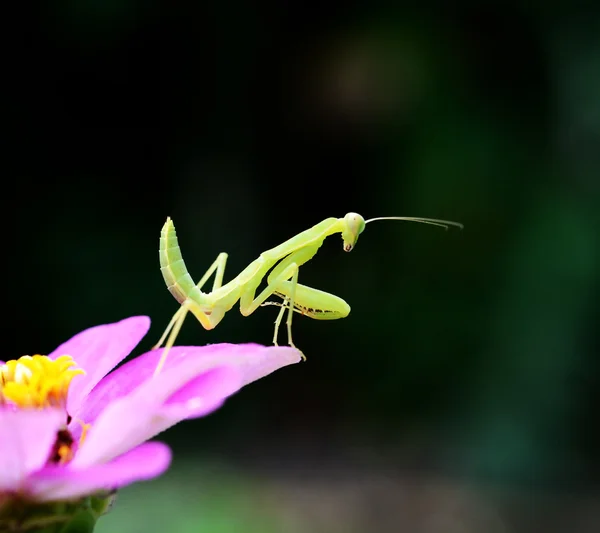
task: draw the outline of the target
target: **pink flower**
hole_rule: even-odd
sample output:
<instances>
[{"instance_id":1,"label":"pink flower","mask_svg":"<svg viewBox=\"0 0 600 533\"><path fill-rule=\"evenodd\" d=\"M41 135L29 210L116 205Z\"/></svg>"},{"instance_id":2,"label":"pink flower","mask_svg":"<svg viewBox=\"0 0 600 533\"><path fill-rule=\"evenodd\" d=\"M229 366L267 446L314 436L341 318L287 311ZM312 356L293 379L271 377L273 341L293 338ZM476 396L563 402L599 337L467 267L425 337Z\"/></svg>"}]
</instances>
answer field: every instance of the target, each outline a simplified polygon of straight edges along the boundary
<instances>
[{"instance_id":1,"label":"pink flower","mask_svg":"<svg viewBox=\"0 0 600 533\"><path fill-rule=\"evenodd\" d=\"M173 347L160 375L152 377L162 349L145 353L110 373L134 348L149 329L149 317L139 316L85 330L60 346L45 359L40 356L12 361L0 367L0 505L15 496L33 501L52 501L78 498L160 475L167 469L171 459L170 449L163 443L145 441L182 420L204 416L219 408L228 397L247 384L301 359L300 351L285 347L266 347L254 344L220 344L201 347ZM37 375L46 372L46 380Z\"/></svg>"}]
</instances>

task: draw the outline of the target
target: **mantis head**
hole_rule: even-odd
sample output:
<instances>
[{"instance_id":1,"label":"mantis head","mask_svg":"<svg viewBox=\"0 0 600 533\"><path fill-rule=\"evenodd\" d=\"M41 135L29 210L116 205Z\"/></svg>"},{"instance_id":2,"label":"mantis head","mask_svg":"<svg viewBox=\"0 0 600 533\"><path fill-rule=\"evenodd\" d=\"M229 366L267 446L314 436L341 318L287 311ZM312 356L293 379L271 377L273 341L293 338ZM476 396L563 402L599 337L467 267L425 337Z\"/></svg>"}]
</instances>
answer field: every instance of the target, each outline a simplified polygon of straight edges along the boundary
<instances>
[{"instance_id":1,"label":"mantis head","mask_svg":"<svg viewBox=\"0 0 600 533\"><path fill-rule=\"evenodd\" d=\"M395 220L408 221L433 225L442 227L446 229L450 226L454 226L463 229L463 225L459 223L445 220L416 217L379 217L370 219L365 221L361 215L352 212L345 215L343 220L344 228L342 232L342 236L344 243L344 250L348 252L352 250L356 244L359 236L364 229L367 223L379 220Z\"/></svg>"},{"instance_id":2,"label":"mantis head","mask_svg":"<svg viewBox=\"0 0 600 533\"><path fill-rule=\"evenodd\" d=\"M352 250L356 244L357 241L360 234L364 230L366 222L362 216L356 213L351 212L346 214L343 220L344 226L342 233L343 245L344 251L348 252Z\"/></svg>"}]
</instances>

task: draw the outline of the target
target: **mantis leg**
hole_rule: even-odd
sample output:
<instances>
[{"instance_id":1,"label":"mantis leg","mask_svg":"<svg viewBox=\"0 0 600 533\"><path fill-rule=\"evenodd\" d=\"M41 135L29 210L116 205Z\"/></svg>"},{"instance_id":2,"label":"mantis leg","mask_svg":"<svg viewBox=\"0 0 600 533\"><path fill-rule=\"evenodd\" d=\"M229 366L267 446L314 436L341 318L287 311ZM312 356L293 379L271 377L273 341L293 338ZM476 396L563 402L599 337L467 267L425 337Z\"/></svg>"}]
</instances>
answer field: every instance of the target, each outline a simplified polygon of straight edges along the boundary
<instances>
[{"instance_id":1,"label":"mantis leg","mask_svg":"<svg viewBox=\"0 0 600 533\"><path fill-rule=\"evenodd\" d=\"M242 291L240 297L240 310L243 316L248 316L251 314L267 300L270 296L279 292L278 287L282 281L286 281L293 277L295 269L302 265L312 258L318 250L318 246L311 246L300 249L291 254L278 263L276 267L272 270L267 279L267 286L259 295L255 297L255 293L258 282L250 288L249 284Z\"/></svg>"},{"instance_id":2,"label":"mantis leg","mask_svg":"<svg viewBox=\"0 0 600 533\"><path fill-rule=\"evenodd\" d=\"M294 308L290 307L289 302L289 298L285 296L284 302L277 302L271 301L262 303L260 307L267 306L274 306L281 307L277 317L275 321L276 326L275 326L273 338L273 345L277 346L278 344L277 340L278 336L279 327L283 318L283 315L286 309L289 309L294 312L301 314L303 314L301 310Z\"/></svg>"},{"instance_id":3,"label":"mantis leg","mask_svg":"<svg viewBox=\"0 0 600 533\"><path fill-rule=\"evenodd\" d=\"M170 333L160 358L153 375L155 376L159 374L166 361L167 356L175 341L183 324L188 311L189 311L189 303L186 301L175 314L171 320L167 329L162 337L164 338L169 330L170 328Z\"/></svg>"},{"instance_id":4,"label":"mantis leg","mask_svg":"<svg viewBox=\"0 0 600 533\"><path fill-rule=\"evenodd\" d=\"M177 312L173 316L158 342L152 347L153 350L159 348L163 344L169 333L182 313L185 315L185 313L183 313L184 305L181 305Z\"/></svg>"},{"instance_id":5,"label":"mantis leg","mask_svg":"<svg viewBox=\"0 0 600 533\"><path fill-rule=\"evenodd\" d=\"M291 286L290 295L285 298L288 304L288 314L286 322L288 337L288 342L290 346L295 347L292 340L292 334L291 330L293 315L298 276L299 269L297 265L296 265L293 273ZM275 329L274 336L277 337L280 324L283 316L282 312L284 308L283 307L279 314L275 324Z\"/></svg>"},{"instance_id":6,"label":"mantis leg","mask_svg":"<svg viewBox=\"0 0 600 533\"><path fill-rule=\"evenodd\" d=\"M174 344L182 326L186 316L194 304L189 299L184 302L173 316L159 341L152 349L156 349L160 347L167 338L167 341L154 373L155 376L160 372L166 360L169 351ZM214 273L215 277L213 285L213 291L221 287L228 256L228 253L220 253L219 255L203 276L196 286L199 290Z\"/></svg>"},{"instance_id":7,"label":"mantis leg","mask_svg":"<svg viewBox=\"0 0 600 533\"><path fill-rule=\"evenodd\" d=\"M285 289L286 293L284 304L279 304L281 308L275 323L274 344L277 345L276 341L279 329L285 310L288 309L288 317L286 322L288 331L288 344L294 348L291 332L291 326L294 309L294 295L297 284L298 274L299 269L297 264L292 262L280 273L278 277L270 281L263 291L255 298L249 302L247 301L249 293L242 295L241 308L241 312L244 316L248 316L264 303L271 296L280 292L282 282L286 282L292 277L291 287ZM269 302L269 305L277 303Z\"/></svg>"},{"instance_id":8,"label":"mantis leg","mask_svg":"<svg viewBox=\"0 0 600 533\"><path fill-rule=\"evenodd\" d=\"M228 253L220 253L216 260L206 272L196 286L200 290L210 277L216 271L213 287L213 291L221 287L228 256ZM189 310L184 302L172 318L157 344L151 349L157 349L162 345L170 331L176 324L178 319L182 321Z\"/></svg>"},{"instance_id":9,"label":"mantis leg","mask_svg":"<svg viewBox=\"0 0 600 533\"><path fill-rule=\"evenodd\" d=\"M289 307L289 298L285 297L283 302L272 301L268 301L264 302L259 306L263 307L270 306L274 306L286 309L290 308ZM303 310L299 309L297 307L293 309L296 313L304 315Z\"/></svg>"},{"instance_id":10,"label":"mantis leg","mask_svg":"<svg viewBox=\"0 0 600 533\"><path fill-rule=\"evenodd\" d=\"M213 273L215 273L215 277L212 290L213 291L221 287L226 265L228 254L226 253L220 253L215 261L203 276L196 286L198 289L202 289L203 286Z\"/></svg>"},{"instance_id":11,"label":"mantis leg","mask_svg":"<svg viewBox=\"0 0 600 533\"><path fill-rule=\"evenodd\" d=\"M274 346L278 346L278 333L280 324L284 313L286 309L294 309L289 306L289 298L286 297L283 303L279 304L281 308L275 321L275 326L273 338L272 342ZM271 302L272 304L276 304L278 302ZM260 305L265 305L264 303Z\"/></svg>"},{"instance_id":12,"label":"mantis leg","mask_svg":"<svg viewBox=\"0 0 600 533\"><path fill-rule=\"evenodd\" d=\"M277 338L278 340L278 332L280 324L283 318L283 315L286 309L290 309L291 311L303 314L299 309L294 308L289 305L289 298L285 297L283 302L268 301L261 304L261 307L266 306L274 306L281 307L277 317L275 321L275 325L274 333L272 342L274 346L278 345Z\"/></svg>"}]
</instances>

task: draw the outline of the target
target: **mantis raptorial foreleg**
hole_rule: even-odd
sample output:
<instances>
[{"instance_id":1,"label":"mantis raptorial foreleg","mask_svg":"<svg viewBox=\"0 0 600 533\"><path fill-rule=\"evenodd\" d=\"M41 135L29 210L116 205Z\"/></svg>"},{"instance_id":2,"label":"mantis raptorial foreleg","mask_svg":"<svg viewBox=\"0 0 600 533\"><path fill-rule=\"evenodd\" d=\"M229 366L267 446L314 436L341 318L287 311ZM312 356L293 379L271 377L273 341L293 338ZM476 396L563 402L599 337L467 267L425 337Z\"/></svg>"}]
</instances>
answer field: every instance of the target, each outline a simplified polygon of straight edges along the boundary
<instances>
[{"instance_id":1,"label":"mantis raptorial foreleg","mask_svg":"<svg viewBox=\"0 0 600 533\"><path fill-rule=\"evenodd\" d=\"M240 302L241 313L245 316L249 315L265 302L267 298L276 293L285 294L287 298L289 309L287 321L286 321L288 333L288 342L290 346L294 346L291 333L291 324L293 315L299 267L308 261L315 255L318 250L319 246L307 246L292 253L280 261L267 277L267 286L259 295L254 298L254 291L248 291L241 293ZM284 309L282 308L279 313L275 325L274 337L276 340L283 315ZM290 288L285 288L291 277L292 279Z\"/></svg>"},{"instance_id":2,"label":"mantis raptorial foreleg","mask_svg":"<svg viewBox=\"0 0 600 533\"><path fill-rule=\"evenodd\" d=\"M245 316L250 315L270 297L274 294L282 293L282 284L292 278L297 282L298 265L295 263L291 263L274 279L268 282L267 286L262 290L260 294L248 302L248 298L252 298L253 294L247 293L241 295L241 313ZM296 286L292 281L292 290L287 292L294 292ZM292 300L292 295L286 295ZM289 337L290 345L293 345L290 338ZM293 303L290 307L293 308Z\"/></svg>"},{"instance_id":3,"label":"mantis raptorial foreleg","mask_svg":"<svg viewBox=\"0 0 600 533\"><path fill-rule=\"evenodd\" d=\"M280 260L278 264L272 269L267 278L267 283L269 283L273 280L280 278L282 273L293 263L300 267L312 259L320 247L315 245L310 246L306 246L293 252L286 257Z\"/></svg>"}]
</instances>

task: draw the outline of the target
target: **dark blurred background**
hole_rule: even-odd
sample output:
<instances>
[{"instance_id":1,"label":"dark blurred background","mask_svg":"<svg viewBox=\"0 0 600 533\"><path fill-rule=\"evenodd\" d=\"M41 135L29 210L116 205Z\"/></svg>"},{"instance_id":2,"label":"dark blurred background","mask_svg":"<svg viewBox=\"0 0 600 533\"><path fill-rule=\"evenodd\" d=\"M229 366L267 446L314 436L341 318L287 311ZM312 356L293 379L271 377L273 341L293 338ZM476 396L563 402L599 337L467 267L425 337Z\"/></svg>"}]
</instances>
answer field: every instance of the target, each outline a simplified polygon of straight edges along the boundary
<instances>
[{"instance_id":1,"label":"dark blurred background","mask_svg":"<svg viewBox=\"0 0 600 533\"><path fill-rule=\"evenodd\" d=\"M317 256L300 270L301 282L342 296L353 308L347 319L327 323L297 317L293 337L309 360L249 386L209 418L184 423L161 436L176 451L172 469L164 478L123 490L122 501L98 528L103 531L319 532L597 531L600 526L599 334L600 59L600 10L509 2L486 7L468 2L422 4L420 8L393 7L381 2L283 2L266 4L205 2L167 7L150 1L50 2L39 12L17 14L4 55L6 148L3 169L7 248L5 359L33 352L46 353L81 329L138 314L149 314L154 324L134 356L152 347L178 306L165 288L158 266L158 236L167 215L174 219L188 268L197 280L222 250L229 253L225 280L236 275L259 254L325 218L355 211L367 217L398 215L444 218L463 222L463 232L394 221L369 224L352 254L343 253L339 236L328 239ZM189 318L177 343L271 342L276 308L265 308L244 319L235 307L211 333Z\"/></svg>"}]
</instances>

